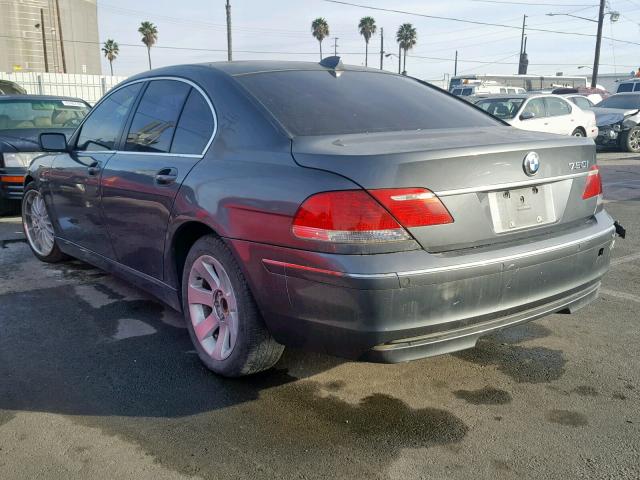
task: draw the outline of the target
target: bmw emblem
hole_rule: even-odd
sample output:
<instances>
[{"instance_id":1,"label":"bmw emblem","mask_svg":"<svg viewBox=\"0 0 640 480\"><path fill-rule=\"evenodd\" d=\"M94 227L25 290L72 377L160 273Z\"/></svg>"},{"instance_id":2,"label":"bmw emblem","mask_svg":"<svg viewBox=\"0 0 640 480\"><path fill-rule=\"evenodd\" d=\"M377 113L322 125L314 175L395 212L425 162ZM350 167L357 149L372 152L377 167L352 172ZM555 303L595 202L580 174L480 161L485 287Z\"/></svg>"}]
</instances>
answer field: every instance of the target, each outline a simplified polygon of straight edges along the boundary
<instances>
[{"instance_id":1,"label":"bmw emblem","mask_svg":"<svg viewBox=\"0 0 640 480\"><path fill-rule=\"evenodd\" d=\"M540 165L539 155L535 152L529 152L525 157L523 163L523 168L525 172L528 176L533 176L538 172Z\"/></svg>"}]
</instances>

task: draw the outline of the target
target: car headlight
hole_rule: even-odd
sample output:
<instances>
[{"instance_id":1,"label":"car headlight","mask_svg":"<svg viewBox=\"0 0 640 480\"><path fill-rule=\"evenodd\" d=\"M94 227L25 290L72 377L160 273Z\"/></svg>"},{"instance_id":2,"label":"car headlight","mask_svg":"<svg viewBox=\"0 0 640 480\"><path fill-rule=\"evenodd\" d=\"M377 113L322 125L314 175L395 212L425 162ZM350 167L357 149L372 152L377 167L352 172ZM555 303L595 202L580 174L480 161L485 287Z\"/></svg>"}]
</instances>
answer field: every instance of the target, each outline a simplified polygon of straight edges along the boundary
<instances>
[{"instance_id":1,"label":"car headlight","mask_svg":"<svg viewBox=\"0 0 640 480\"><path fill-rule=\"evenodd\" d=\"M622 129L622 125L618 123L619 124L614 124L613 126L613 130L617 132L620 132Z\"/></svg>"},{"instance_id":2,"label":"car headlight","mask_svg":"<svg viewBox=\"0 0 640 480\"><path fill-rule=\"evenodd\" d=\"M18 152L14 153L3 153L2 156L4 160L4 167L28 167L33 159L41 155L41 152Z\"/></svg>"}]
</instances>

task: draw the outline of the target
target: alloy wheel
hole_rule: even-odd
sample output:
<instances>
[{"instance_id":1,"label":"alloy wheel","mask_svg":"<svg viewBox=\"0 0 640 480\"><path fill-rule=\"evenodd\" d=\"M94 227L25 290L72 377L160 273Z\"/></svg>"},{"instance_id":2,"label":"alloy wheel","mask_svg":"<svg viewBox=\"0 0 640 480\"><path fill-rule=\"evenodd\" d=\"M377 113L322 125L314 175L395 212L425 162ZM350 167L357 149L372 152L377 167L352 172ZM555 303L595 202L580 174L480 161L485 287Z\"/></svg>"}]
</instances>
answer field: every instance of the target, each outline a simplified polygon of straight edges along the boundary
<instances>
[{"instance_id":1,"label":"alloy wheel","mask_svg":"<svg viewBox=\"0 0 640 480\"><path fill-rule=\"evenodd\" d=\"M238 334L238 316L236 296L228 274L220 262L207 254L196 259L191 268L188 281L187 298L192 326L196 337L203 350L212 358L219 361L226 359L232 352L235 346Z\"/></svg>"},{"instance_id":2,"label":"alloy wheel","mask_svg":"<svg viewBox=\"0 0 640 480\"><path fill-rule=\"evenodd\" d=\"M43 257L45 257L53 251L54 245L54 231L46 209L42 195L36 190L29 190L25 195L23 201L23 218L24 230L30 245L36 253Z\"/></svg>"},{"instance_id":3,"label":"alloy wheel","mask_svg":"<svg viewBox=\"0 0 640 480\"><path fill-rule=\"evenodd\" d=\"M628 142L630 147L635 151L637 151L640 147L640 129L634 129L630 131L629 136Z\"/></svg>"}]
</instances>

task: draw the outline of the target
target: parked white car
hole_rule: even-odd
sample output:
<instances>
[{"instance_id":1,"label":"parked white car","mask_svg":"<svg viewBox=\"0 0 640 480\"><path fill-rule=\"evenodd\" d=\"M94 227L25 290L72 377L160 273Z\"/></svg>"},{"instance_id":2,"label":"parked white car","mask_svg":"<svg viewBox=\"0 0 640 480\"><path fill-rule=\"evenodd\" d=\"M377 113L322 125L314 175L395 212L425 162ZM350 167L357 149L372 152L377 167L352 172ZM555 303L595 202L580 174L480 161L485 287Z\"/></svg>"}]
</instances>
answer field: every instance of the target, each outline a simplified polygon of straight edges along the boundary
<instances>
[{"instance_id":1,"label":"parked white car","mask_svg":"<svg viewBox=\"0 0 640 480\"><path fill-rule=\"evenodd\" d=\"M561 96L549 94L540 94L538 95L505 95L482 98L475 102L477 106L517 128L525 130L586 137L596 138L598 134L598 129L596 125L595 114L591 111L582 109Z\"/></svg>"}]
</instances>

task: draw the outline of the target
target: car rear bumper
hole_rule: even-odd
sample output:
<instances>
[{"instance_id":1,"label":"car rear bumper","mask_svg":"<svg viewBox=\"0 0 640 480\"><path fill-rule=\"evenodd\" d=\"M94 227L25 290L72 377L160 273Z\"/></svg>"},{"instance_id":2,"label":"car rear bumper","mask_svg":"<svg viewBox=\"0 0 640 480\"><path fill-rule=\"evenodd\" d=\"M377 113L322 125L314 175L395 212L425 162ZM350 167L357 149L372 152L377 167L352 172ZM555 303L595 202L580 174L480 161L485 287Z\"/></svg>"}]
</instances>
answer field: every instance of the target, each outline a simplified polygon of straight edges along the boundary
<instances>
[{"instance_id":1,"label":"car rear bumper","mask_svg":"<svg viewBox=\"0 0 640 480\"><path fill-rule=\"evenodd\" d=\"M228 240L244 264L251 285L268 327L277 340L287 345L316 350L344 357L377 362L400 362L472 347L479 337L492 331L560 311L573 312L596 298L601 279L608 269L614 236L613 220L603 210L590 223L555 236L540 238L536 242L501 248L477 249L455 254L429 254L425 250L379 255L329 255L270 246L237 240Z\"/></svg>"},{"instance_id":2,"label":"car rear bumper","mask_svg":"<svg viewBox=\"0 0 640 480\"><path fill-rule=\"evenodd\" d=\"M19 201L22 199L24 187L23 186L24 178L27 170L23 168L0 168L0 199L16 200Z\"/></svg>"}]
</instances>

